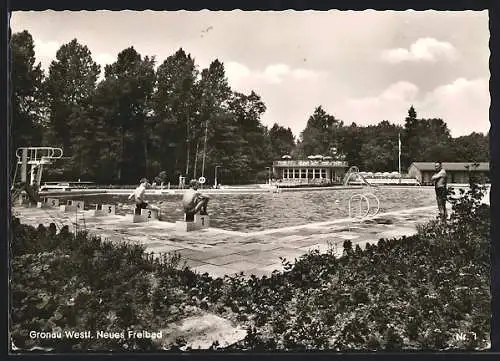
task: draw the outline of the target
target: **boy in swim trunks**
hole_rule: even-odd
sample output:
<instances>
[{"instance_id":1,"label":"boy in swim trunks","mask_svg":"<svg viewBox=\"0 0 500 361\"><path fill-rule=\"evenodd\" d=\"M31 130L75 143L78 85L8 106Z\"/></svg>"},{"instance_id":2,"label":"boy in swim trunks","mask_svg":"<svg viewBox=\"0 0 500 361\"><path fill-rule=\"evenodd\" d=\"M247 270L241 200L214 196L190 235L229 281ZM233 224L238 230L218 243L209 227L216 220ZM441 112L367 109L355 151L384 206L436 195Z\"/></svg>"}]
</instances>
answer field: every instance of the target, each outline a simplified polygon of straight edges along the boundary
<instances>
[{"instance_id":1,"label":"boy in swim trunks","mask_svg":"<svg viewBox=\"0 0 500 361\"><path fill-rule=\"evenodd\" d=\"M186 220L193 220L196 213L200 212L201 215L207 215L207 205L210 197L205 196L198 192L199 184L197 180L191 180L189 185L190 187L184 193L182 202L184 211L186 215Z\"/></svg>"},{"instance_id":2,"label":"boy in swim trunks","mask_svg":"<svg viewBox=\"0 0 500 361\"><path fill-rule=\"evenodd\" d=\"M135 214L140 215L141 213L141 209L148 209L155 210L159 212L160 210L158 207L150 205L144 200L144 196L145 192L149 185L149 181L145 178L141 178L140 185L135 189L133 193L130 194L128 198L129 200L133 198L135 199L136 206L135 209Z\"/></svg>"}]
</instances>

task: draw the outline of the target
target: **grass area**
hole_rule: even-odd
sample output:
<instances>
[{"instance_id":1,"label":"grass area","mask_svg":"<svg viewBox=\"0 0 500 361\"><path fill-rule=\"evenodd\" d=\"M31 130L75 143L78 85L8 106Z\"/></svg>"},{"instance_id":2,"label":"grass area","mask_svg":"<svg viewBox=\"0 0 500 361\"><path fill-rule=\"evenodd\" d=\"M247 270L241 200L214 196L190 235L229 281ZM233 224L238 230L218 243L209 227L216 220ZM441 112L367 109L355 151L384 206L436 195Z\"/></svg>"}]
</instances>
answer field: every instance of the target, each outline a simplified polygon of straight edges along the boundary
<instances>
[{"instance_id":1,"label":"grass area","mask_svg":"<svg viewBox=\"0 0 500 361\"><path fill-rule=\"evenodd\" d=\"M56 226L34 228L13 220L11 250L11 336L14 346L25 350L39 347L59 352L92 350L105 351L155 350L161 347L173 350L185 349L185 340L179 339L168 345L162 345L150 339L79 339L73 338L51 339L30 338L30 331L60 332L81 331L159 330L172 323L202 312L210 312L231 320L248 330L246 338L225 349L254 351L297 350L466 350L486 348L489 344L490 320L489 207L480 203L482 188L474 186L456 200L452 198L453 213L448 224L432 222L421 227L417 235L400 239L383 240L363 250L346 241L344 245L344 256L336 259L333 254L309 253L293 263L285 261L285 270L263 278L235 276L214 279L206 275L196 274L184 267L177 254L153 258L140 246L107 242L84 233L70 234L67 227L57 231Z\"/></svg>"}]
</instances>

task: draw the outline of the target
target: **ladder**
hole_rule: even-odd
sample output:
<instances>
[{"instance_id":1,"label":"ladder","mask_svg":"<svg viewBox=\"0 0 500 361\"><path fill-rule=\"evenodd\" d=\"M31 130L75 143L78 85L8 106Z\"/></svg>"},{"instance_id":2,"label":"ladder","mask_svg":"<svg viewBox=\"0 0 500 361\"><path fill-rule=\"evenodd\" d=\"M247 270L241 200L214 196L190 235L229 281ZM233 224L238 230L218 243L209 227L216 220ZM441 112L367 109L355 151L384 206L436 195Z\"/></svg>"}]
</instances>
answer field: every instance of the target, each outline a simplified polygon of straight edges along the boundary
<instances>
[{"instance_id":1,"label":"ladder","mask_svg":"<svg viewBox=\"0 0 500 361\"><path fill-rule=\"evenodd\" d=\"M380 207L380 200L375 194L371 193L367 193L363 194L357 193L350 197L348 206L349 208L349 218L355 219L362 220L369 218L374 217L379 213ZM354 211L358 209L358 207L354 208L353 202L357 200L359 201L359 214ZM374 199L376 204L373 208L371 207L374 203L370 204L370 198ZM363 200L366 204L366 211L363 211Z\"/></svg>"},{"instance_id":2,"label":"ladder","mask_svg":"<svg viewBox=\"0 0 500 361\"><path fill-rule=\"evenodd\" d=\"M29 183L32 187L35 183L40 185L43 168L42 166L52 164L56 159L61 159L63 155L63 151L61 148L51 147L19 147L16 151L17 162L13 182L14 184L16 180L17 170L20 165L21 169L21 182L27 183L28 165L30 168L29 172L30 176L30 180Z\"/></svg>"},{"instance_id":3,"label":"ladder","mask_svg":"<svg viewBox=\"0 0 500 361\"><path fill-rule=\"evenodd\" d=\"M52 164L56 159L61 159L63 155L63 151L61 148L53 147L21 147L17 149L15 154L17 159L15 171L12 181L11 191L13 191L12 197L13 199L19 197L19 203L22 204L23 200L23 193L27 193L30 199L36 198L37 189L41 184L42 173L44 165ZM20 167L20 180L21 186L17 185L17 174ZM28 173L30 175L30 179L28 183Z\"/></svg>"}]
</instances>

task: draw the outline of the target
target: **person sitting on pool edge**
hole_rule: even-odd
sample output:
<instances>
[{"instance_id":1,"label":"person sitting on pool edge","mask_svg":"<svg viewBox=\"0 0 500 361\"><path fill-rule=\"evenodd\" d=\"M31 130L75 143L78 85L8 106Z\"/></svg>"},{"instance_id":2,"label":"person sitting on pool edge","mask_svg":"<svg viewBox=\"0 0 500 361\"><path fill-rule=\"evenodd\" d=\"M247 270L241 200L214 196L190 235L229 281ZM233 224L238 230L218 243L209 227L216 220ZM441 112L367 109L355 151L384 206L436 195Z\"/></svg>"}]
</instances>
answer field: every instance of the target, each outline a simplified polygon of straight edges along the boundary
<instances>
[{"instance_id":1,"label":"person sitting on pool edge","mask_svg":"<svg viewBox=\"0 0 500 361\"><path fill-rule=\"evenodd\" d=\"M130 194L128 198L129 200L133 198L134 196L136 205L135 210L135 214L140 215L141 213L141 209L148 209L155 210L159 212L160 210L158 207L150 205L144 200L144 195L146 190L149 185L148 179L144 178L143 177L140 181L140 185L134 190L134 192Z\"/></svg>"},{"instance_id":2,"label":"person sitting on pool edge","mask_svg":"<svg viewBox=\"0 0 500 361\"><path fill-rule=\"evenodd\" d=\"M198 190L199 186L199 181L192 179L189 184L189 188L184 193L182 202L184 211L186 215L186 220L190 221L194 220L194 215L200 211L200 215L207 215L207 208L209 197L201 194Z\"/></svg>"}]
</instances>

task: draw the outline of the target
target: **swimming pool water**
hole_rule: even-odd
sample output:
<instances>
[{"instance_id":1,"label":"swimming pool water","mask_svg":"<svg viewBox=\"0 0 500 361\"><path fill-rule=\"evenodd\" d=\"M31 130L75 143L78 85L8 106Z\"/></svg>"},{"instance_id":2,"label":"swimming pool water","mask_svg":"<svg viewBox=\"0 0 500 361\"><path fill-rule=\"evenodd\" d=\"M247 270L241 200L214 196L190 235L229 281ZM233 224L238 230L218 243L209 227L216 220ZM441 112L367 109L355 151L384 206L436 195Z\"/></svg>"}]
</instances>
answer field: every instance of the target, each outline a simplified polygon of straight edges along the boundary
<instances>
[{"instance_id":1,"label":"swimming pool water","mask_svg":"<svg viewBox=\"0 0 500 361\"><path fill-rule=\"evenodd\" d=\"M376 195L380 201L380 213L433 205L435 201L433 188L396 188L389 188L346 190L325 190L286 192L277 194L269 193L247 194L211 194L208 209L210 217L211 226L228 230L243 231L258 231L266 229L286 227L349 217L348 207L349 199L353 194L370 192ZM146 195L147 202L159 206L162 212L162 220L173 222L184 219L181 204L181 195ZM105 194L97 196L87 196L71 197L75 199L83 199L87 205L99 203L113 203L117 205L117 214L125 215L133 212L134 202L128 200L126 195L114 195ZM360 202L355 202L358 208Z\"/></svg>"}]
</instances>

